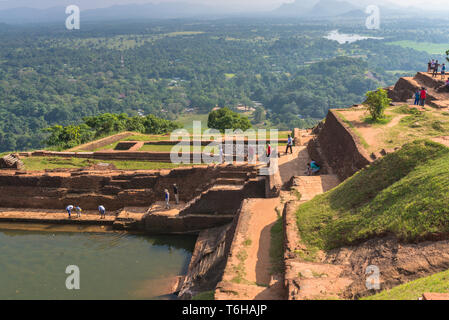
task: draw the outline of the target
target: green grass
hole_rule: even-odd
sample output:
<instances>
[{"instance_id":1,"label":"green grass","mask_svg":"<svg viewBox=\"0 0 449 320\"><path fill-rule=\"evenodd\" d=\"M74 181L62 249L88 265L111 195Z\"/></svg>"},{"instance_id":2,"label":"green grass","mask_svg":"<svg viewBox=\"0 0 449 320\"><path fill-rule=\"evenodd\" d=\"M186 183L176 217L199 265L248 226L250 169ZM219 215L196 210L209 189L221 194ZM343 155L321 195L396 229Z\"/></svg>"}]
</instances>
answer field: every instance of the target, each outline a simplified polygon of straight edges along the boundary
<instances>
[{"instance_id":1,"label":"green grass","mask_svg":"<svg viewBox=\"0 0 449 320\"><path fill-rule=\"evenodd\" d=\"M448 49L448 45L444 43L418 42L414 41L402 40L404 41L399 41L387 43L387 44L392 45L396 45L400 46L404 48L409 48L414 49L418 51L422 51L426 52L430 54L434 54L445 55L445 53Z\"/></svg>"},{"instance_id":2,"label":"green grass","mask_svg":"<svg viewBox=\"0 0 449 320\"><path fill-rule=\"evenodd\" d=\"M338 115L340 119L344 122L350 127L352 132L359 138L360 142L363 146L365 149L369 149L370 146L369 145L364 138L360 133L355 127L351 121L347 120L347 118L341 113L343 112L337 112Z\"/></svg>"},{"instance_id":3,"label":"green grass","mask_svg":"<svg viewBox=\"0 0 449 320\"><path fill-rule=\"evenodd\" d=\"M449 270L426 277L422 278L400 285L389 290L384 291L372 296L363 298L360 300L416 300L421 297L423 293L449 293Z\"/></svg>"},{"instance_id":4,"label":"green grass","mask_svg":"<svg viewBox=\"0 0 449 320\"><path fill-rule=\"evenodd\" d=\"M28 171L41 171L47 169L74 169L81 168L104 162L114 164L117 169L128 170L149 170L170 169L188 165L142 161L117 161L119 160L106 161L86 159L53 157L29 157L21 159L25 165L25 169Z\"/></svg>"},{"instance_id":5,"label":"green grass","mask_svg":"<svg viewBox=\"0 0 449 320\"><path fill-rule=\"evenodd\" d=\"M449 148L434 142L422 140L405 145L401 150L388 155L362 170L336 188L300 206L297 212L297 223L301 238L308 248L308 252L300 253L311 259L318 250L328 250L342 246L355 244L375 237L392 234L405 241L412 241L424 239L432 234L449 233L449 207L446 202L449 197Z\"/></svg>"},{"instance_id":6,"label":"green grass","mask_svg":"<svg viewBox=\"0 0 449 320\"><path fill-rule=\"evenodd\" d=\"M212 290L210 291L202 292L192 297L192 300L198 301L213 300L215 299L214 294L216 293Z\"/></svg>"},{"instance_id":7,"label":"green grass","mask_svg":"<svg viewBox=\"0 0 449 320\"><path fill-rule=\"evenodd\" d=\"M271 270L271 274L280 274L284 272L284 262L283 257L284 249L283 244L284 246L283 220L281 216L276 222L271 229L271 241L269 255L270 253Z\"/></svg>"},{"instance_id":8,"label":"green grass","mask_svg":"<svg viewBox=\"0 0 449 320\"><path fill-rule=\"evenodd\" d=\"M154 135L136 134L138 135L133 135L126 138L120 141L153 141L170 140L170 135Z\"/></svg>"},{"instance_id":9,"label":"green grass","mask_svg":"<svg viewBox=\"0 0 449 320\"><path fill-rule=\"evenodd\" d=\"M208 114L193 114L191 115L186 115L180 116L177 120L183 127L183 128L187 130L191 133L193 133L193 122L196 121L200 121L201 123L201 130L202 132L208 129L207 122L208 124Z\"/></svg>"},{"instance_id":10,"label":"green grass","mask_svg":"<svg viewBox=\"0 0 449 320\"><path fill-rule=\"evenodd\" d=\"M366 116L363 120L363 122L367 124L378 125L385 125L389 123L390 123L393 118L393 116L389 115L385 115L384 118L377 119L377 121L373 121L375 120L370 116Z\"/></svg>"},{"instance_id":11,"label":"green grass","mask_svg":"<svg viewBox=\"0 0 449 320\"><path fill-rule=\"evenodd\" d=\"M171 152L172 150L175 146L173 145L144 145L139 151L159 152ZM214 154L218 154L219 152L218 146L213 146L215 147L209 147L209 151ZM194 147L190 145L190 152L194 152ZM201 152L203 152L207 146L201 146Z\"/></svg>"}]
</instances>

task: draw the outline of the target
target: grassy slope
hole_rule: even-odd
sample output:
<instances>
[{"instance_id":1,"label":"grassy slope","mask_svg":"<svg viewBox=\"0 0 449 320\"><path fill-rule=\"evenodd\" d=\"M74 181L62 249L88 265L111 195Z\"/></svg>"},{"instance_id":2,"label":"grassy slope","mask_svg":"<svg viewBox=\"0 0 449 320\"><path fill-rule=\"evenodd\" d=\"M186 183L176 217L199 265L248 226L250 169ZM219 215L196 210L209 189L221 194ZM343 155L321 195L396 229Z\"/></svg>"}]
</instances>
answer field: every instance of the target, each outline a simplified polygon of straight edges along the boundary
<instances>
[{"instance_id":1,"label":"grassy slope","mask_svg":"<svg viewBox=\"0 0 449 320\"><path fill-rule=\"evenodd\" d=\"M362 298L362 300L416 300L421 297L423 293L429 292L434 293L449 293L449 270L446 271L422 278L410 282L382 292L373 296Z\"/></svg>"},{"instance_id":2,"label":"grassy slope","mask_svg":"<svg viewBox=\"0 0 449 320\"><path fill-rule=\"evenodd\" d=\"M449 196L449 149L439 144L428 141L417 141L406 145L400 151L388 155L355 175L336 188L300 206L297 212L298 226L302 239L308 247L306 254L313 257L313 253L320 249L329 249L356 243L377 236L392 233L405 240L411 240L427 236L432 233L449 232L449 208L446 203Z\"/></svg>"}]
</instances>

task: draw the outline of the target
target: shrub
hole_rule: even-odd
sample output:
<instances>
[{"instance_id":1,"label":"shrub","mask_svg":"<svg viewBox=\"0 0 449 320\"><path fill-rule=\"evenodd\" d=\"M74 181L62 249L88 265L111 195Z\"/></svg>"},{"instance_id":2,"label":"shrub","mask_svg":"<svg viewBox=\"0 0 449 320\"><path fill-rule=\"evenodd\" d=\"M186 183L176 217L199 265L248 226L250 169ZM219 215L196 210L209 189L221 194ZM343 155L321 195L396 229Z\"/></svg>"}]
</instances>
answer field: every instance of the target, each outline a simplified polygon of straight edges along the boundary
<instances>
[{"instance_id":1,"label":"shrub","mask_svg":"<svg viewBox=\"0 0 449 320\"><path fill-rule=\"evenodd\" d=\"M366 105L371 115L373 121L376 122L385 117L384 112L389 105L391 101L388 97L387 92L381 88L376 91L371 91L366 94L367 98L364 105Z\"/></svg>"}]
</instances>

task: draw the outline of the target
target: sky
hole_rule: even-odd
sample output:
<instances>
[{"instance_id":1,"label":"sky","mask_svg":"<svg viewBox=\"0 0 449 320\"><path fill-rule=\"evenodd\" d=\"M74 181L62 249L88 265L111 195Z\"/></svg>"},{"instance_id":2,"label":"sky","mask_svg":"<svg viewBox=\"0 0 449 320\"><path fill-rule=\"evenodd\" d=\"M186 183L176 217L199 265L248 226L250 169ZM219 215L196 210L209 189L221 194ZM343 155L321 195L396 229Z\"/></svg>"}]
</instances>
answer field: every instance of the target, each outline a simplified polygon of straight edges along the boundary
<instances>
[{"instance_id":1,"label":"sky","mask_svg":"<svg viewBox=\"0 0 449 320\"><path fill-rule=\"evenodd\" d=\"M45 8L65 5L70 4L80 4L81 10L103 7L108 7L117 4L150 3L173 2L191 2L208 5L230 7L247 10L269 10L274 9L285 3L291 2L294 0L70 0L0 0L0 9L19 7ZM406 7L411 6L423 7L423 6L443 9L448 10L449 8L448 0L344 0L346 1L361 5L376 4L388 5L389 3L398 6ZM319 0L297 0L303 3L310 2L316 2Z\"/></svg>"}]
</instances>

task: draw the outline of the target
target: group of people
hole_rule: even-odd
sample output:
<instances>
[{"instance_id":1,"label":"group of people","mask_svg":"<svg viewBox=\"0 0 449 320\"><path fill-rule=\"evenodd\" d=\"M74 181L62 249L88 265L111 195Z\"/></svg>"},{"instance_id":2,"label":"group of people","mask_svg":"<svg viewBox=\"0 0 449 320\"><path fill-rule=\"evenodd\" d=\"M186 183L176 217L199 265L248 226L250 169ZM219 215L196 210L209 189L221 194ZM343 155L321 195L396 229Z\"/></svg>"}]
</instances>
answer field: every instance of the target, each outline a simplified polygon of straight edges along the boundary
<instances>
[{"instance_id":1,"label":"group of people","mask_svg":"<svg viewBox=\"0 0 449 320\"><path fill-rule=\"evenodd\" d=\"M166 209L170 209L170 194L168 190L169 189L165 189L164 191L165 195L165 207ZM176 204L178 205L179 203L179 190L177 184L175 184L177 183L173 184L173 193L175 197Z\"/></svg>"},{"instance_id":2,"label":"group of people","mask_svg":"<svg viewBox=\"0 0 449 320\"><path fill-rule=\"evenodd\" d=\"M446 67L445 63L444 63L440 65L439 61L433 59L428 62L428 71L430 74L431 72L433 77L437 77L439 73L441 74L441 78L444 79L445 77ZM439 72L440 68L441 66L441 72Z\"/></svg>"},{"instance_id":3,"label":"group of people","mask_svg":"<svg viewBox=\"0 0 449 320\"><path fill-rule=\"evenodd\" d=\"M79 206L70 205L66 207L66 210L68 214L68 218L71 219L71 215L73 210L75 210L77 215L77 219L81 217L82 210L80 206ZM105 217L106 211L104 206L102 205L101 204L98 208L100 216L100 219L104 219Z\"/></svg>"},{"instance_id":4,"label":"group of people","mask_svg":"<svg viewBox=\"0 0 449 320\"><path fill-rule=\"evenodd\" d=\"M425 106L425 102L427 97L427 90L425 87L421 87L423 88L417 90L415 93L415 100L414 105L418 105L423 107Z\"/></svg>"}]
</instances>

